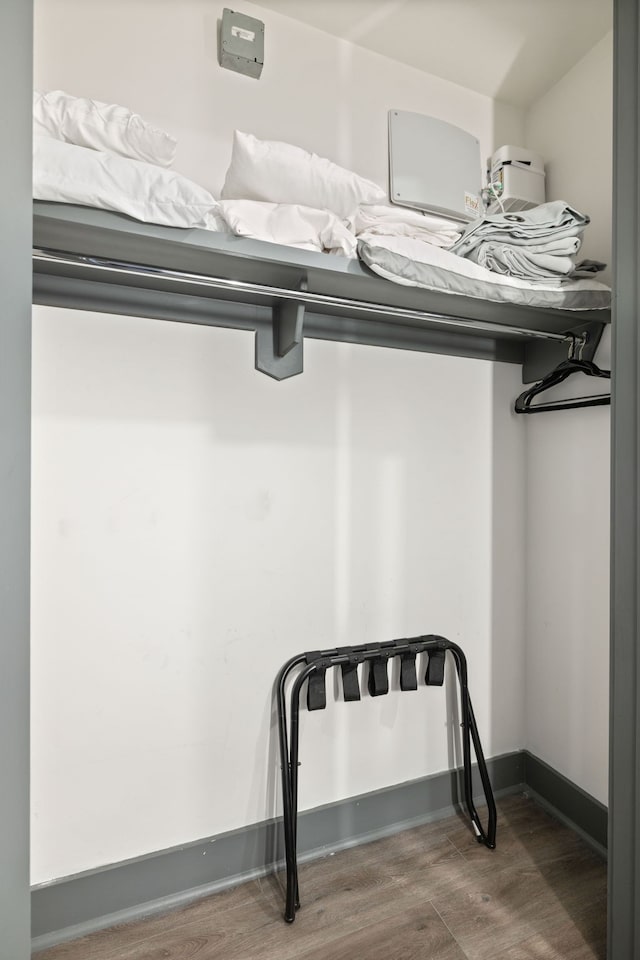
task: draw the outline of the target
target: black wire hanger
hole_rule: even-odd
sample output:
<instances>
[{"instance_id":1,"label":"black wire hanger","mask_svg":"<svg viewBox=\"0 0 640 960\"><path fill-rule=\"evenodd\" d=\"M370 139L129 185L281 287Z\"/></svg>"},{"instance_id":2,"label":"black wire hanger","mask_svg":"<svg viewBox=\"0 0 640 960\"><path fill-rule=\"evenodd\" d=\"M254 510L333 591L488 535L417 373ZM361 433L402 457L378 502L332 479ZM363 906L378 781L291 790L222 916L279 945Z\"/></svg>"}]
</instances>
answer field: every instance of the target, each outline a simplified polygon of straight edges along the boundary
<instances>
[{"instance_id":1,"label":"black wire hanger","mask_svg":"<svg viewBox=\"0 0 640 960\"><path fill-rule=\"evenodd\" d=\"M611 399L610 394L599 394L582 397L549 401L545 403L533 405L531 401L539 394L557 385L576 373L582 373L591 377L607 379L611 379L611 371L601 369L592 361L582 359L581 354L585 342L573 336L568 359L563 361L541 380L537 382L519 395L515 402L515 412L519 414L530 414L561 409L568 409L592 406L610 405Z\"/></svg>"}]
</instances>

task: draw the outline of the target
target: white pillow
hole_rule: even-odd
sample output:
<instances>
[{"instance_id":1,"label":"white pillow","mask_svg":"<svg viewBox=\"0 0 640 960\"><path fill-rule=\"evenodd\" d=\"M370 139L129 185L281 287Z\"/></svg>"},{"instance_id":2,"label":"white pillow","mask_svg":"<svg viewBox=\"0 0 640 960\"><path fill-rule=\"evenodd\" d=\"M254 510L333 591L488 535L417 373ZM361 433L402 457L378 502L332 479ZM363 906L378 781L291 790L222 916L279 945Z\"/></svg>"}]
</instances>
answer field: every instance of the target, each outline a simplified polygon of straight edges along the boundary
<instances>
[{"instance_id":1,"label":"white pillow","mask_svg":"<svg viewBox=\"0 0 640 960\"><path fill-rule=\"evenodd\" d=\"M284 204L247 200L225 200L220 202L220 211L229 227L235 235L307 249L338 254L350 257L356 257L356 238L336 215L326 210L315 209L300 205Z\"/></svg>"},{"instance_id":2,"label":"white pillow","mask_svg":"<svg viewBox=\"0 0 640 960\"><path fill-rule=\"evenodd\" d=\"M385 191L379 186L332 162L293 145L276 141L261 141L252 135L235 130L232 157L221 195L223 199L247 199L300 205L329 210L344 219L352 215L359 204L380 202L386 198Z\"/></svg>"},{"instance_id":3,"label":"white pillow","mask_svg":"<svg viewBox=\"0 0 640 960\"><path fill-rule=\"evenodd\" d=\"M33 108L34 135L47 135L56 139L102 151L108 151L127 157L167 167L173 162L176 149L176 140L167 133L148 124L138 115L121 106L109 104L94 100L73 97L59 90L44 94L34 91Z\"/></svg>"},{"instance_id":4,"label":"white pillow","mask_svg":"<svg viewBox=\"0 0 640 960\"><path fill-rule=\"evenodd\" d=\"M177 227L211 227L212 219L218 208L218 203L206 189L175 172L150 164L66 143L46 137L34 137L33 195L35 199L73 203L121 212L141 221Z\"/></svg>"}]
</instances>

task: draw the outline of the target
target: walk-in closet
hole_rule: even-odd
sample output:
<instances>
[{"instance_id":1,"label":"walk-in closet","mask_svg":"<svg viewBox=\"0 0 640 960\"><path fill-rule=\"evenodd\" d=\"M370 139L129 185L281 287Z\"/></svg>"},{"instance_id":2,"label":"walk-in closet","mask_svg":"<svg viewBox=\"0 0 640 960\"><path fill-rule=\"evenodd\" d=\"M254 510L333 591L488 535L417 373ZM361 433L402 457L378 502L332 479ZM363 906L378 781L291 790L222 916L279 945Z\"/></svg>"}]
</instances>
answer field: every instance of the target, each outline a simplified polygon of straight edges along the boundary
<instances>
[{"instance_id":1,"label":"walk-in closet","mask_svg":"<svg viewBox=\"0 0 640 960\"><path fill-rule=\"evenodd\" d=\"M567 957L628 960L640 950L636 880L638 302L638 61L640 17L637 0L491 0L247 1L237 10L209 0L9 0L0 10L0 67L8 104L0 165L6 189L0 228L0 274L5 306L0 343L0 572L0 753L4 782L0 797L0 960L215 957L313 958L427 956L449 960ZM478 183L458 196L456 190L467 148Z\"/></svg>"}]
</instances>

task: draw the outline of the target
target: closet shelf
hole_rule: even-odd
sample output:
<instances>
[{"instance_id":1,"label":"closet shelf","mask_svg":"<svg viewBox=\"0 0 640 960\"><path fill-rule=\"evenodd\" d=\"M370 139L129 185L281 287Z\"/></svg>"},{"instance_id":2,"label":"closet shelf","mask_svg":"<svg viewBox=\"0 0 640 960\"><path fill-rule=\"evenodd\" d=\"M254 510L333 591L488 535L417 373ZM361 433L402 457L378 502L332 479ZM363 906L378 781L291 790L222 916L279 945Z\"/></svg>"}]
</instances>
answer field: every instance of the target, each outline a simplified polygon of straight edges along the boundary
<instances>
[{"instance_id":1,"label":"closet shelf","mask_svg":"<svg viewBox=\"0 0 640 960\"><path fill-rule=\"evenodd\" d=\"M539 377L565 354L572 335L587 332L594 345L610 315L609 311L564 311L498 303L399 285L378 277L358 261L204 230L170 228L146 224L104 210L35 201L34 205L34 303L256 331L256 368L280 380L302 371L304 337L401 348L525 364L525 382Z\"/></svg>"}]
</instances>

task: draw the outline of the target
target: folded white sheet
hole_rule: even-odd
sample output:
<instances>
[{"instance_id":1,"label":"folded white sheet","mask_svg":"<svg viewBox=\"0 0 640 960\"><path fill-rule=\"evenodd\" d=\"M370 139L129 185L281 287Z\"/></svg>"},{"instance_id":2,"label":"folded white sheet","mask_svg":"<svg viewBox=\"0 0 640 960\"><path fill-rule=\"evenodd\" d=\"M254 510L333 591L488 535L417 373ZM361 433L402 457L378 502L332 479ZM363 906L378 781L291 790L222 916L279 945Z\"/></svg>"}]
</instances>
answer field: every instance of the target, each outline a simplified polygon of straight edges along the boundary
<instances>
[{"instance_id":1,"label":"folded white sheet","mask_svg":"<svg viewBox=\"0 0 640 960\"><path fill-rule=\"evenodd\" d=\"M460 239L461 233L458 225L449 220L408 208L387 204L361 204L348 222L357 236L367 233L372 235L403 236L423 240L444 248L449 248Z\"/></svg>"},{"instance_id":2,"label":"folded white sheet","mask_svg":"<svg viewBox=\"0 0 640 960\"><path fill-rule=\"evenodd\" d=\"M323 251L351 257L356 257L356 239L339 218L329 211L293 204L275 203L238 199L220 201L220 211L229 228L236 235L318 251Z\"/></svg>"},{"instance_id":3,"label":"folded white sheet","mask_svg":"<svg viewBox=\"0 0 640 960\"><path fill-rule=\"evenodd\" d=\"M215 229L218 203L206 189L177 173L158 166L79 146L42 136L35 136L34 141L33 193L35 199L79 204L121 212L139 220L169 226Z\"/></svg>"},{"instance_id":4,"label":"folded white sheet","mask_svg":"<svg viewBox=\"0 0 640 960\"><path fill-rule=\"evenodd\" d=\"M45 93L33 91L33 114L34 134L38 136L44 135L76 145L114 153L126 157L162 166L171 166L176 150L176 140L164 131L151 125L126 107L85 98L74 97L59 89Z\"/></svg>"}]
</instances>

